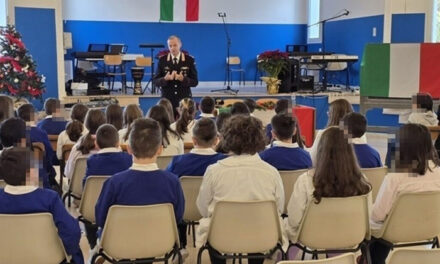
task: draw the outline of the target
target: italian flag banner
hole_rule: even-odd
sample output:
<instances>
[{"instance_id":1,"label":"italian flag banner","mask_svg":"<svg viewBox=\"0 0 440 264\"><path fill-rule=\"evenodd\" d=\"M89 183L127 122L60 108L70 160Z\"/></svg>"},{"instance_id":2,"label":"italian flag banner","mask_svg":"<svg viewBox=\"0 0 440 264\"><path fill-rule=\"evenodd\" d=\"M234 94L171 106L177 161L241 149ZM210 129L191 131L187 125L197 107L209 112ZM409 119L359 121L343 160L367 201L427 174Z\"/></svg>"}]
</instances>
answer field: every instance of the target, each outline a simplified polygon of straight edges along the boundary
<instances>
[{"instance_id":1,"label":"italian flag banner","mask_svg":"<svg viewBox=\"0 0 440 264\"><path fill-rule=\"evenodd\" d=\"M174 21L178 22L191 21L199 21L199 0L160 0L160 21Z\"/></svg>"},{"instance_id":2,"label":"italian flag banner","mask_svg":"<svg viewBox=\"0 0 440 264\"><path fill-rule=\"evenodd\" d=\"M360 90L361 96L390 97L410 97L418 92L429 93L435 98L440 98L440 44L436 43L423 43L421 44L369 44L365 47L361 65L360 86Z\"/></svg>"}]
</instances>

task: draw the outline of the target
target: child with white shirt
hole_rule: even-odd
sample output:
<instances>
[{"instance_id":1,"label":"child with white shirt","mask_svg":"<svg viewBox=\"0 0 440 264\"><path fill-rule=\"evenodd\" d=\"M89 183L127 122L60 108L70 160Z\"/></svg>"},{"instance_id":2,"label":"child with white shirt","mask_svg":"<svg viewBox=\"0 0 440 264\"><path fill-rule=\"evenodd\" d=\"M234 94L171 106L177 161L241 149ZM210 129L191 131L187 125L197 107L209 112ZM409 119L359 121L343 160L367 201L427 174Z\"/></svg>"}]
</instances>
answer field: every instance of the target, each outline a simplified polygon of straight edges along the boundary
<instances>
[{"instance_id":1,"label":"child with white shirt","mask_svg":"<svg viewBox=\"0 0 440 264\"><path fill-rule=\"evenodd\" d=\"M202 216L199 227L197 231L197 243L200 247L206 242L207 234L209 227L211 218L217 201L226 200L244 201L267 200L275 200L280 216L284 206L284 193L282 181L279 172L273 167L262 160L258 154L265 146L263 128L261 121L248 115L235 115L226 121L222 136L224 141L224 147L227 152L231 153L231 156L221 160L214 164L208 167L204 175L197 201L197 206ZM211 263L216 264L222 264L227 261L216 258L210 251ZM259 264L264 262L264 259L249 259L248 263L253 264ZM250 252L250 255L257 255L261 252Z\"/></svg>"},{"instance_id":2,"label":"child with white shirt","mask_svg":"<svg viewBox=\"0 0 440 264\"><path fill-rule=\"evenodd\" d=\"M272 131L271 130L272 136L275 140L268 149L260 153L260 158L280 170L295 170L311 168L312 164L310 154L299 146L298 143L293 143L293 137L297 134L296 127L297 125L295 120L288 114L278 114L273 117L271 121Z\"/></svg>"},{"instance_id":3,"label":"child with white shirt","mask_svg":"<svg viewBox=\"0 0 440 264\"><path fill-rule=\"evenodd\" d=\"M129 137L128 151L133 157L133 164L128 170L115 174L105 182L95 208L96 222L99 227L103 228L105 224L109 208L113 205L147 205L169 203L173 204L176 222L180 223L182 219L184 210L184 198L182 189L179 181L176 175L166 171L159 170L156 161L163 149L162 142L161 127L158 122L148 118L142 118L134 121Z\"/></svg>"},{"instance_id":4,"label":"child with white shirt","mask_svg":"<svg viewBox=\"0 0 440 264\"><path fill-rule=\"evenodd\" d=\"M413 192L440 191L440 163L437 156L433 151L434 150L429 131L425 126L418 124L407 124L402 126L399 130L397 138L396 152L395 171L388 173L385 177L380 188L374 204L371 216L371 229L380 229L391 209L399 193L408 192ZM372 263L384 264L391 248L379 241L374 241L370 247Z\"/></svg>"},{"instance_id":5,"label":"child with white shirt","mask_svg":"<svg viewBox=\"0 0 440 264\"><path fill-rule=\"evenodd\" d=\"M143 117L143 113L139 106L135 104L129 104L124 108L123 113L123 128L118 131L120 144L125 144L127 143L131 125L136 119L141 118Z\"/></svg>"},{"instance_id":6,"label":"child with white shirt","mask_svg":"<svg viewBox=\"0 0 440 264\"><path fill-rule=\"evenodd\" d=\"M412 112L408 118L408 123L421 124L427 126L437 126L439 122L436 114L433 110L433 100L430 94L426 93L418 93L412 97Z\"/></svg>"}]
</instances>

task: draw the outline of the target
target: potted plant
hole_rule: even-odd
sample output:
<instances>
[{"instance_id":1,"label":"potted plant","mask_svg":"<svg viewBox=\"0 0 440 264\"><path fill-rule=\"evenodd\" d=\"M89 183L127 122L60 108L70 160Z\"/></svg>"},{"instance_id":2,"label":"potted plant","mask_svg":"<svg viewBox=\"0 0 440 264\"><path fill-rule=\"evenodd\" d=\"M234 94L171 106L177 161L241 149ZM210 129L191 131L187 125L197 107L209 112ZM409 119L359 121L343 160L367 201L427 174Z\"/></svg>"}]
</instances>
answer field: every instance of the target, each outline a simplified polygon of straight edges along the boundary
<instances>
[{"instance_id":1,"label":"potted plant","mask_svg":"<svg viewBox=\"0 0 440 264\"><path fill-rule=\"evenodd\" d=\"M267 90L269 94L273 94L278 93L279 87L282 81L278 79L279 74L283 72L287 69L288 63L288 53L279 51L278 49L273 51L267 51L259 54L258 59L258 68L262 71L266 72L267 76L260 78L265 82L267 86Z\"/></svg>"}]
</instances>

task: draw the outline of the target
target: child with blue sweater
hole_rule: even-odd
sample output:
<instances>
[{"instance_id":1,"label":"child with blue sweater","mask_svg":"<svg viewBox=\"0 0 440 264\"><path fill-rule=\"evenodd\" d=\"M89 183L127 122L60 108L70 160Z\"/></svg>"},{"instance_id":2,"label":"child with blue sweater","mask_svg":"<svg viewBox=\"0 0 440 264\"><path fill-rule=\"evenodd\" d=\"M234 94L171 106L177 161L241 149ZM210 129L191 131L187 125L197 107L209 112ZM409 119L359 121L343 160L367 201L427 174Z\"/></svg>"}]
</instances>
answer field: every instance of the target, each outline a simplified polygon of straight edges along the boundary
<instances>
[{"instance_id":1,"label":"child with blue sweater","mask_svg":"<svg viewBox=\"0 0 440 264\"><path fill-rule=\"evenodd\" d=\"M193 139L194 148L188 153L174 157L166 170L173 173L179 177L184 176L203 176L208 166L226 157L226 155L216 152L214 149L218 142L217 130L215 122L211 119L206 117L198 120L193 129Z\"/></svg>"},{"instance_id":2,"label":"child with blue sweater","mask_svg":"<svg viewBox=\"0 0 440 264\"><path fill-rule=\"evenodd\" d=\"M157 165L156 160L163 150L161 128L158 122L148 118L134 120L129 136L128 152L133 155L133 164L128 170L115 174L105 182L95 208L96 223L100 228L104 227L109 209L113 205L149 205L166 203L170 203L174 206L174 211L177 223L181 222L184 210L184 198L182 189L177 176L169 172L160 170Z\"/></svg>"},{"instance_id":3,"label":"child with blue sweater","mask_svg":"<svg viewBox=\"0 0 440 264\"><path fill-rule=\"evenodd\" d=\"M296 129L296 121L289 114L277 114L272 118L271 123L272 128L271 133L274 140L269 148L262 152L260 154L261 159L272 165L279 170L295 170L311 168L312 164L310 154L296 143L292 143L293 139L297 132Z\"/></svg>"},{"instance_id":4,"label":"child with blue sweater","mask_svg":"<svg viewBox=\"0 0 440 264\"><path fill-rule=\"evenodd\" d=\"M61 110L60 101L55 98L47 98L44 104L44 108L46 115L46 117L38 122L37 127L45 131L49 135L59 135L63 130L64 132L67 122L62 115Z\"/></svg>"},{"instance_id":5,"label":"child with blue sweater","mask_svg":"<svg viewBox=\"0 0 440 264\"><path fill-rule=\"evenodd\" d=\"M36 179L35 170L31 166L34 162L32 152L28 149L20 147L14 147L3 150L0 156L0 173L7 184L4 189L0 189L0 214L26 214L47 212L52 214L54 223L57 228L58 232L67 254L72 256L73 264L84 264L83 256L79 244L81 233L78 221L68 213L57 193L51 190L38 188L35 184Z\"/></svg>"},{"instance_id":6,"label":"child with blue sweater","mask_svg":"<svg viewBox=\"0 0 440 264\"><path fill-rule=\"evenodd\" d=\"M367 127L367 120L363 115L358 113L352 112L353 113L346 114L343 119L344 126L344 130L348 133L352 143L360 168L369 168L382 167L381 159L378 151L371 147L366 141L364 135L366 131Z\"/></svg>"}]
</instances>

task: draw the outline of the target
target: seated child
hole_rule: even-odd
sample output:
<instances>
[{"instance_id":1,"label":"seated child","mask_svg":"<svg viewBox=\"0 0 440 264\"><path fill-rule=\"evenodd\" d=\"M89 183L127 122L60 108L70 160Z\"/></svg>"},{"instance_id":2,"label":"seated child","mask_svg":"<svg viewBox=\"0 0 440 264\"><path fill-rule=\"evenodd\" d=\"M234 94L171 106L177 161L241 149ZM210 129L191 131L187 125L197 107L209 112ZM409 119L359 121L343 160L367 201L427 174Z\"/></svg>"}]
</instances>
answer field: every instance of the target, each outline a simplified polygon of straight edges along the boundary
<instances>
[{"instance_id":1,"label":"seated child","mask_svg":"<svg viewBox=\"0 0 440 264\"><path fill-rule=\"evenodd\" d=\"M122 151L119 147L119 141L118 132L114 126L109 124L104 124L99 127L96 133L96 138L95 143L99 150L96 154L89 156L87 160L87 165L86 174L83 180L83 185L84 185L88 176L95 175L112 175L117 173L128 169L132 164L132 157L127 153Z\"/></svg>"},{"instance_id":2,"label":"seated child","mask_svg":"<svg viewBox=\"0 0 440 264\"><path fill-rule=\"evenodd\" d=\"M353 145L354 150L360 167L363 168L369 168L382 167L381 159L378 151L373 148L368 144L363 136L365 134L367 127L367 120L363 115L358 113L353 112L348 114L343 118L344 126L344 130L346 130Z\"/></svg>"},{"instance_id":3,"label":"seated child","mask_svg":"<svg viewBox=\"0 0 440 264\"><path fill-rule=\"evenodd\" d=\"M77 264L83 264L84 262L82 253L79 244L81 233L78 221L68 213L61 200L56 192L46 189L41 189L36 186L31 184L37 178L36 171L32 165L36 163L31 152L29 149L18 147L4 149L0 156L0 175L2 175L7 185L4 189L0 189L0 214L17 214L40 213L46 212L52 214L54 223L58 230L58 232L67 254L72 256L73 262Z\"/></svg>"},{"instance_id":4,"label":"seated child","mask_svg":"<svg viewBox=\"0 0 440 264\"><path fill-rule=\"evenodd\" d=\"M166 171L174 173L179 177L184 176L203 176L208 166L226 157L224 154L217 153L214 149L218 141L217 131L215 122L209 118L201 118L196 123L193 129L193 138L194 148L188 153L182 155L174 156Z\"/></svg>"},{"instance_id":5,"label":"seated child","mask_svg":"<svg viewBox=\"0 0 440 264\"><path fill-rule=\"evenodd\" d=\"M231 115L240 115L238 114L246 115L250 115L250 111L246 104L242 102L235 102L231 107L230 111Z\"/></svg>"},{"instance_id":6,"label":"seated child","mask_svg":"<svg viewBox=\"0 0 440 264\"><path fill-rule=\"evenodd\" d=\"M276 114L286 114L288 113L289 101L286 99L281 99L277 101L274 109ZM266 126L265 131L267 139L267 142L270 142L272 139L272 132L271 134L272 129L272 125L270 123Z\"/></svg>"},{"instance_id":7,"label":"seated child","mask_svg":"<svg viewBox=\"0 0 440 264\"><path fill-rule=\"evenodd\" d=\"M251 99L252 98L248 98L243 101L246 105L248 108L251 116L255 116L253 114L257 106L255 100Z\"/></svg>"},{"instance_id":8,"label":"seated child","mask_svg":"<svg viewBox=\"0 0 440 264\"><path fill-rule=\"evenodd\" d=\"M200 115L196 118L199 119L204 117L207 118L215 119L215 114L214 116L215 108L215 102L213 98L209 96L206 96L201 99L199 107L200 113Z\"/></svg>"},{"instance_id":9,"label":"seated child","mask_svg":"<svg viewBox=\"0 0 440 264\"><path fill-rule=\"evenodd\" d=\"M49 135L58 135L65 130L66 124L67 122L62 115L60 101L55 98L47 98L44 104L44 109L46 114L45 118L38 122L37 127L45 131Z\"/></svg>"},{"instance_id":10,"label":"seated child","mask_svg":"<svg viewBox=\"0 0 440 264\"><path fill-rule=\"evenodd\" d=\"M277 114L271 119L272 131L272 137L276 140L272 142L271 147L260 153L260 158L280 170L295 170L311 168L312 164L310 154L299 146L298 143L292 143L292 140L296 133L296 122L290 115L284 114Z\"/></svg>"},{"instance_id":11,"label":"seated child","mask_svg":"<svg viewBox=\"0 0 440 264\"><path fill-rule=\"evenodd\" d=\"M438 121L436 113L433 112L433 101L431 95L426 93L418 93L412 97L412 112L408 118L408 123L412 123L421 124L427 126L438 126Z\"/></svg>"},{"instance_id":12,"label":"seated child","mask_svg":"<svg viewBox=\"0 0 440 264\"><path fill-rule=\"evenodd\" d=\"M27 142L26 135L26 126L25 122L21 119L13 117L5 120L1 123L0 132L0 139L3 149L9 149L15 147L24 147L31 142ZM44 167L42 163L39 163L39 177L41 184L39 184L45 188L50 188L50 186L47 172ZM0 178L2 178L2 175L0 175Z\"/></svg>"},{"instance_id":13,"label":"seated child","mask_svg":"<svg viewBox=\"0 0 440 264\"><path fill-rule=\"evenodd\" d=\"M194 126L195 122L195 118L196 108L195 102L189 98L185 98L180 101L178 110L179 114L179 118L176 122L171 124L171 129L175 131L183 140L185 142L192 142L192 130Z\"/></svg>"},{"instance_id":14,"label":"seated child","mask_svg":"<svg viewBox=\"0 0 440 264\"><path fill-rule=\"evenodd\" d=\"M172 203L176 219L176 223L180 223L182 219L184 210L184 198L182 189L179 181L176 175L166 171L159 170L156 161L163 148L161 129L159 123L151 119L146 119L138 119L133 122L131 131L129 137L128 151L133 157L133 164L128 170L115 174L105 182L95 208L96 223L100 228L104 228L109 208L113 205L148 205L166 203Z\"/></svg>"}]
</instances>

